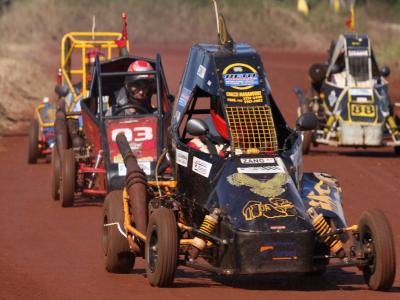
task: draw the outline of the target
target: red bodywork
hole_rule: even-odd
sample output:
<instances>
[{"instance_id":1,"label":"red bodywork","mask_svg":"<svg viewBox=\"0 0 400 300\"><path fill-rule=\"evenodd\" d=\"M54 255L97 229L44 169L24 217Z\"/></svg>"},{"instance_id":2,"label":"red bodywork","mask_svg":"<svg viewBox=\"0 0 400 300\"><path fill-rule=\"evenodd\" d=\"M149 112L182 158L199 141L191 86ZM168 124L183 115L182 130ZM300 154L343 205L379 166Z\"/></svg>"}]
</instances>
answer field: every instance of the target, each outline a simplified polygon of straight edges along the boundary
<instances>
[{"instance_id":1,"label":"red bodywork","mask_svg":"<svg viewBox=\"0 0 400 300\"><path fill-rule=\"evenodd\" d=\"M104 151L109 151L109 158L111 163L124 163L115 140L117 134L122 131L125 135L131 147L132 151L139 160L143 160L149 162L153 162L157 160L157 139L158 141L157 126L158 120L156 116L138 116L126 118L105 118L104 121L109 149L102 149L101 144L101 138L100 129L98 125L91 116L84 111L82 111L83 122L84 126L84 132L87 139L92 146L93 160L90 165L82 163L79 164L78 170L78 174L91 174L96 173L98 176L103 178L101 186L95 186L91 189L87 188L83 189L82 193L93 196L105 196L107 193L104 180L106 173L103 162L98 168L94 168L96 157L101 149L104 157Z\"/></svg>"},{"instance_id":2,"label":"red bodywork","mask_svg":"<svg viewBox=\"0 0 400 300\"><path fill-rule=\"evenodd\" d=\"M122 163L123 161L117 146L115 139L118 133L123 132L127 138L133 153L139 160L152 161L157 161L157 117L147 117L138 117L127 119L109 119L105 121L107 136L109 143L110 161L114 163Z\"/></svg>"}]
</instances>

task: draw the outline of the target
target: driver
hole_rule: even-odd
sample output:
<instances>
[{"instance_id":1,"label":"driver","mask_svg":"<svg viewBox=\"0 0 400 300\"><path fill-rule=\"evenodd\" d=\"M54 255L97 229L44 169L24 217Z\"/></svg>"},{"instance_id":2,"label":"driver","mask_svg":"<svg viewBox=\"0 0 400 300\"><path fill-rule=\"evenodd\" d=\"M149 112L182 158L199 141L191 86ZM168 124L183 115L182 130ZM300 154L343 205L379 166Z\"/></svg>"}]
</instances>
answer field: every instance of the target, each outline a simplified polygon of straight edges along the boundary
<instances>
[{"instance_id":1,"label":"driver","mask_svg":"<svg viewBox=\"0 0 400 300\"><path fill-rule=\"evenodd\" d=\"M153 113L154 109L151 105L151 98L153 94L154 86L154 75L150 74L142 74L138 75L129 75L125 77L124 85L118 92L116 96L116 103L110 107L105 116L115 115L122 116L133 115L139 113L144 114L149 113ZM154 69L149 62L142 60L137 60L128 67L128 72L138 72L153 71Z\"/></svg>"},{"instance_id":2,"label":"driver","mask_svg":"<svg viewBox=\"0 0 400 300\"><path fill-rule=\"evenodd\" d=\"M196 137L189 141L187 145L192 148L200 151L206 153L217 154L222 157L226 156L225 155L225 151L229 151L229 135L227 125L223 113L223 109L221 104L221 100L217 97L213 96L211 99L211 103L210 116L203 121L208 125L210 134L207 136Z\"/></svg>"}]
</instances>

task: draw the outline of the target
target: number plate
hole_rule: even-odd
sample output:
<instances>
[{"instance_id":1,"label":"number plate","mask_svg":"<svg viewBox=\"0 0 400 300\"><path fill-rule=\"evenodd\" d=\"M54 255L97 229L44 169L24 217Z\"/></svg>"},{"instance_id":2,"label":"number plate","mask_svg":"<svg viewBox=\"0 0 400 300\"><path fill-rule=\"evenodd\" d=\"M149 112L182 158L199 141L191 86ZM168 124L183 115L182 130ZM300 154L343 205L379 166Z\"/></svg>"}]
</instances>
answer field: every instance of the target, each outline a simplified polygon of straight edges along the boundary
<instances>
[{"instance_id":1,"label":"number plate","mask_svg":"<svg viewBox=\"0 0 400 300\"><path fill-rule=\"evenodd\" d=\"M364 104L356 103L352 103L351 106L351 115L357 117L375 117L376 112L375 105L371 104Z\"/></svg>"}]
</instances>

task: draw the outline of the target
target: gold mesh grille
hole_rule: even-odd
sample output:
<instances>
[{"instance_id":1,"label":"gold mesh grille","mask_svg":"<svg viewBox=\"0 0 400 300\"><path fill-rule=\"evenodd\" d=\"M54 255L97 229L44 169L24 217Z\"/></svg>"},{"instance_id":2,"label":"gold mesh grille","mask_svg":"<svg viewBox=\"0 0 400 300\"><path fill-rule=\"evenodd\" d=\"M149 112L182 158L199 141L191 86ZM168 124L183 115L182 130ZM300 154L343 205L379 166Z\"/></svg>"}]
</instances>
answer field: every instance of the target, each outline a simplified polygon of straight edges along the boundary
<instances>
[{"instance_id":1,"label":"gold mesh grille","mask_svg":"<svg viewBox=\"0 0 400 300\"><path fill-rule=\"evenodd\" d=\"M232 145L236 154L267 153L277 152L278 146L276 133L270 107L266 106L232 107L226 107L227 117L232 138Z\"/></svg>"}]
</instances>

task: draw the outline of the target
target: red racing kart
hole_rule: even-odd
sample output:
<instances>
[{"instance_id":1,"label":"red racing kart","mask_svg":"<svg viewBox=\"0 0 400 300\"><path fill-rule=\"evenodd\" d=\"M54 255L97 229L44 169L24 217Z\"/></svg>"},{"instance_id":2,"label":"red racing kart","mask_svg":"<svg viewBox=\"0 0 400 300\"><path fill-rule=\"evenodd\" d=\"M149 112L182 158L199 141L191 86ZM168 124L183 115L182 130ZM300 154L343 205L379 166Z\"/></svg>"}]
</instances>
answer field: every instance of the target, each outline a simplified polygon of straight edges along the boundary
<instances>
[{"instance_id":1,"label":"red racing kart","mask_svg":"<svg viewBox=\"0 0 400 300\"><path fill-rule=\"evenodd\" d=\"M60 192L60 199L63 207L73 206L75 199L79 196L91 197L96 196L104 197L110 191L123 188L126 169L116 144L115 140L118 133L123 132L127 138L131 149L138 158L141 167L150 181L153 177L157 161L166 142L166 130L170 117L170 97L161 62L161 58L158 54L155 60L139 57L128 56L101 63L97 60L92 84L89 95L86 99L82 100L82 109L84 146L80 148L70 148L65 151L61 161ZM139 112L133 116L106 115L108 108L114 104L116 100L115 94L123 87L125 76L138 75L138 73L154 76L154 88L151 100L154 112L150 114L143 114ZM130 64L139 59L149 62L155 71L137 72L126 72ZM130 109L132 105L121 106L121 110Z\"/></svg>"}]
</instances>

